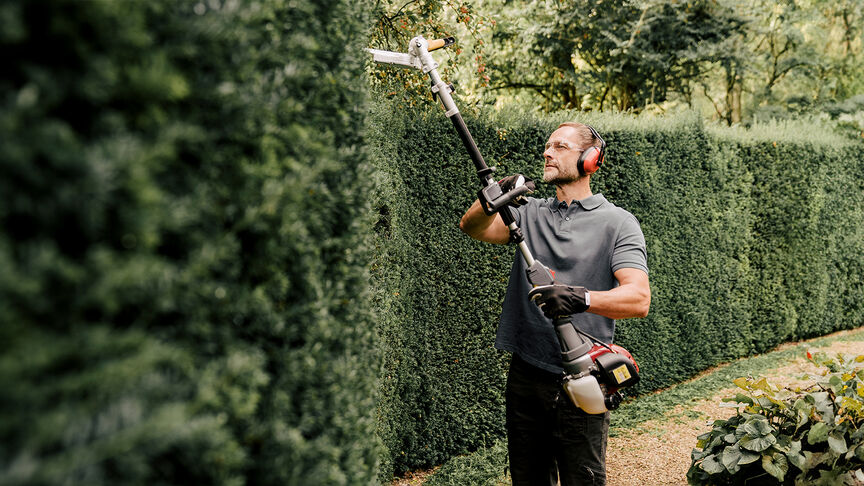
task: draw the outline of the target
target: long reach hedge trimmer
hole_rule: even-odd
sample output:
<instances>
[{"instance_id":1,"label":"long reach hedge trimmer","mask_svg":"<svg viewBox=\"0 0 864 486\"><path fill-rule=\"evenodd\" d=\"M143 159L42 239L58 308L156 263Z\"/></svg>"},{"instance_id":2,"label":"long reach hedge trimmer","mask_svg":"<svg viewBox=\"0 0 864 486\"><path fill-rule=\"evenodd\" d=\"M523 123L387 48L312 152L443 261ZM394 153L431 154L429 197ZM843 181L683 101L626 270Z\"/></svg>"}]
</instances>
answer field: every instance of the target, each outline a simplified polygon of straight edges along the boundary
<instances>
[{"instance_id":1,"label":"long reach hedge trimmer","mask_svg":"<svg viewBox=\"0 0 864 486\"><path fill-rule=\"evenodd\" d=\"M510 230L510 242L517 244L527 265L527 278L533 287L552 285L554 280L553 272L534 258L511 212L511 203L532 190L528 186L516 184L512 190L504 191L501 186L492 176L496 168L487 166L451 95L455 88L442 80L437 70L438 65L429 52L456 43L453 37L428 41L421 35L410 40L407 54L367 48L375 62L420 70L431 78L431 91L441 101L446 115L452 122L474 164L482 186L477 195L486 214L492 216L497 212ZM564 374L562 383L565 391L575 405L588 413L596 414L617 408L623 399L620 389L638 383L638 367L629 352L621 346L603 343L575 327L570 316L559 316L554 319L554 327L559 341Z\"/></svg>"}]
</instances>

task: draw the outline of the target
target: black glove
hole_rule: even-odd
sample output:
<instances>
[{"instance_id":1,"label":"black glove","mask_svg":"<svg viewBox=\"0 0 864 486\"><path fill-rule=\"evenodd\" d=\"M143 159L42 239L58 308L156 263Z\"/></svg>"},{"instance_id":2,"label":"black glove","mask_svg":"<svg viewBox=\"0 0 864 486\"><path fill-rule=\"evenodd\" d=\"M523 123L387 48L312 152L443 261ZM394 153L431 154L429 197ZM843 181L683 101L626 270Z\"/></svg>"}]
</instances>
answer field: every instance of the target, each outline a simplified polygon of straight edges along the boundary
<instances>
[{"instance_id":1,"label":"black glove","mask_svg":"<svg viewBox=\"0 0 864 486\"><path fill-rule=\"evenodd\" d=\"M546 317L550 319L554 319L561 316L568 316L574 314L583 312L589 308L588 297L588 292L584 287L578 286L571 286L559 284L534 287L529 293L528 296L543 312Z\"/></svg>"},{"instance_id":2,"label":"black glove","mask_svg":"<svg viewBox=\"0 0 864 486\"><path fill-rule=\"evenodd\" d=\"M526 177L520 174L515 174L501 179L498 183L503 193L507 193L514 189L524 185L529 189L527 193L532 193L536 187L532 179ZM515 207L523 205L527 202L523 194L511 200L510 204Z\"/></svg>"}]
</instances>

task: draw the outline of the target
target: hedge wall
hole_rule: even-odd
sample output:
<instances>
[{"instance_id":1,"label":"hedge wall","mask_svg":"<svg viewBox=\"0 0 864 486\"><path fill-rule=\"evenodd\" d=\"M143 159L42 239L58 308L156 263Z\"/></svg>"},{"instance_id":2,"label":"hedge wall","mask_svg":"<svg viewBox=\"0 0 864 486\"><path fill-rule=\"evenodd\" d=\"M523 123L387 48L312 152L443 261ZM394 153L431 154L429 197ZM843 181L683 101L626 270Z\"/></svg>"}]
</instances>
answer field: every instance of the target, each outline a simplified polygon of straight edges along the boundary
<instances>
[{"instance_id":1,"label":"hedge wall","mask_svg":"<svg viewBox=\"0 0 864 486\"><path fill-rule=\"evenodd\" d=\"M609 142L608 161L592 181L593 189L639 218L647 240L653 304L648 318L618 321L616 341L631 350L642 368L642 383L633 391L635 395L673 384L722 361L765 350L785 340L814 336L864 324L864 270L860 257L864 240L864 147L840 142L815 130L778 128L763 134L704 128L695 116L649 120L597 115L588 118ZM457 223L479 188L471 163L447 119L440 113L398 114L385 101L377 106L370 138L376 165L382 172L375 281L380 291L377 306L385 310L378 325L386 362L379 405L379 434L386 446L381 475L442 463L449 457L492 444L503 435L503 392L508 356L493 349L494 333L515 248L477 243L460 232ZM530 115L482 113L467 119L469 126L489 165L496 165L501 176L518 172L542 179L542 145L559 122L585 114L536 119ZM554 188L542 185L538 197L551 196Z\"/></svg>"},{"instance_id":2,"label":"hedge wall","mask_svg":"<svg viewBox=\"0 0 864 486\"><path fill-rule=\"evenodd\" d=\"M0 358L0 484L369 484L377 475L374 396L379 362L375 349L368 284L368 194L372 180L363 147L364 93L361 83L366 8L345 0L286 2L271 0L179 2L172 0L137 1L13 0L0 5L0 56L5 62L0 94Z\"/></svg>"}]
</instances>

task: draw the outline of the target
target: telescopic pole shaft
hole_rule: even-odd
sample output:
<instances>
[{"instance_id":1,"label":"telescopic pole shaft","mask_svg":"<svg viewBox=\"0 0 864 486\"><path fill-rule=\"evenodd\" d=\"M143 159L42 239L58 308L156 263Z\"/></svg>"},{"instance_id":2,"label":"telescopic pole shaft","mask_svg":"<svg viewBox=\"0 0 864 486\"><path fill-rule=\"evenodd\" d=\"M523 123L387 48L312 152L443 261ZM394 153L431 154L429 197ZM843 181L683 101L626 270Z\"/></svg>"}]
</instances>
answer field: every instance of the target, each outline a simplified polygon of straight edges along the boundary
<instances>
[{"instance_id":1,"label":"telescopic pole shaft","mask_svg":"<svg viewBox=\"0 0 864 486\"><path fill-rule=\"evenodd\" d=\"M449 117L471 157L479 174L486 174L481 179L485 185L494 183L489 167L487 166L460 113L458 111ZM519 228L511 212L510 207L505 206L498 211L502 219L511 231L517 231ZM535 261L534 257L524 240L518 242L518 246L528 267L534 265Z\"/></svg>"},{"instance_id":2,"label":"telescopic pole shaft","mask_svg":"<svg viewBox=\"0 0 864 486\"><path fill-rule=\"evenodd\" d=\"M486 164L451 95L451 86L443 81L437 71L438 64L434 60L428 50L428 42L422 37L412 39L409 51L418 57L424 73L428 74L432 83L432 92L438 96L445 109L445 114L451 121L460 137L474 164L482 183L486 186L496 183L490 174L494 171ZM577 374L586 372L591 365L591 361L588 355L592 345L576 331L569 316L562 316L555 320L555 329L559 339L564 367L568 373ZM551 284L553 279L548 269L535 260L524 239L519 239L518 246L528 267L528 277L532 285ZM512 233L520 231L509 206L504 206L497 211Z\"/></svg>"},{"instance_id":3,"label":"telescopic pole shaft","mask_svg":"<svg viewBox=\"0 0 864 486\"><path fill-rule=\"evenodd\" d=\"M429 76L431 80L433 93L437 94L445 110L445 115L449 118L474 164L482 183L487 186L495 182L491 175L492 171L487 165L462 116L451 95L451 87L441 79L437 69L438 64L434 60L425 47L422 40L417 39L412 46L420 59L424 70ZM498 211L502 219L511 231L515 231L519 229L509 207L504 207ZM534 265L535 260L525 241L519 241L518 246L528 266Z\"/></svg>"}]
</instances>

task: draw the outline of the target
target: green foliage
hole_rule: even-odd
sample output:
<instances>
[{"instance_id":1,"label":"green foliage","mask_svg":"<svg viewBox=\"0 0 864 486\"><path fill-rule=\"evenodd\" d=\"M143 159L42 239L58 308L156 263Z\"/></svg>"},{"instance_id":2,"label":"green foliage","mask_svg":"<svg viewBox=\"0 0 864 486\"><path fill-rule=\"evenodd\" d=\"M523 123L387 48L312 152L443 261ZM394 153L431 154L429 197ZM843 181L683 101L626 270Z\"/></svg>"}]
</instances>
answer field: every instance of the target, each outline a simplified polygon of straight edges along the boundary
<instances>
[{"instance_id":1,"label":"green foliage","mask_svg":"<svg viewBox=\"0 0 864 486\"><path fill-rule=\"evenodd\" d=\"M839 129L851 138L864 138L864 94L859 94L842 101L834 103L826 103L823 109L832 120L836 120L837 125Z\"/></svg>"},{"instance_id":2,"label":"green foliage","mask_svg":"<svg viewBox=\"0 0 864 486\"><path fill-rule=\"evenodd\" d=\"M643 372L634 395L669 386L716 364L771 348L784 340L813 336L862 325L864 309L854 296L861 295L864 272L861 263L864 153L860 146L836 143L840 138L811 128L808 134L790 129L749 133L741 129L704 128L694 116L656 121L622 116L558 114L547 117L482 113L465 118L488 164L496 166L501 177L518 172L540 180L542 146L551 130L566 117L591 121L609 142L607 163L592 179L593 188L640 219L648 246L652 293L652 311L646 319L618 321L615 341L632 351ZM395 113L387 103L377 105L369 137L375 149L372 159L381 172L376 266L373 273L378 307L386 311L378 323L385 363L379 406L379 433L387 449L381 475L440 464L448 458L490 445L503 436L503 392L507 356L491 348L514 249L476 242L458 231L459 218L475 198L478 185L473 167L449 121L438 111L413 116ZM537 197L547 197L554 189L541 184Z\"/></svg>"},{"instance_id":3,"label":"green foliage","mask_svg":"<svg viewBox=\"0 0 864 486\"><path fill-rule=\"evenodd\" d=\"M93 326L68 336L31 330L13 341L18 346L4 353L0 363L0 385L5 390L1 405L4 415L0 427L3 443L0 454L4 462L0 480L4 484L115 484L143 478L169 483L206 481L221 484L242 484L242 467L249 458L227 426L227 416L203 411L201 407L217 405L220 397L197 396L193 380L198 379L190 353L150 338L140 331L112 331L103 326ZM212 383L212 372L218 366L215 362L200 393L243 393L244 407L254 406L265 377L250 367L237 366L223 375L249 382L246 386Z\"/></svg>"},{"instance_id":4,"label":"green foliage","mask_svg":"<svg viewBox=\"0 0 864 486\"><path fill-rule=\"evenodd\" d=\"M458 37L460 46L473 53L474 62L449 67L466 100L483 105L520 106L551 112L569 107L585 111L628 110L659 114L695 108L707 119L719 120L728 125L813 116L829 120L841 131L860 139L862 131L861 109L841 117L836 116L838 106L854 103L864 87L862 24L864 20L864 0L709 0L705 1L645 0L618 2L603 0L528 1L476 0L469 2L425 0L379 3L376 40L393 42L400 51L409 35L445 32ZM394 88L387 96L399 97L398 84L411 84L413 100L426 99L423 84L405 72L390 73L382 83Z\"/></svg>"},{"instance_id":5,"label":"green foliage","mask_svg":"<svg viewBox=\"0 0 864 486\"><path fill-rule=\"evenodd\" d=\"M455 453L466 452L491 443L503 434L503 381L505 366L503 357L493 349L494 320L500 308L511 252L503 247L491 249L466 238L457 228L462 209L470 205L476 183L467 157L447 120L437 112L407 120L389 112L388 106L379 106L370 140L382 150L373 157L382 172L377 245L379 257L373 274L376 287L381 288L377 308L385 309L378 324L385 364L379 408L379 434L388 450L382 469L382 479L396 472L442 463ZM523 155L535 152L536 137L521 135L506 138L513 144L533 144L518 149ZM499 135L490 126L475 131L475 136L498 139ZM507 147L500 147L488 156L498 158ZM479 287L478 282L492 282Z\"/></svg>"},{"instance_id":6,"label":"green foliage","mask_svg":"<svg viewBox=\"0 0 864 486\"><path fill-rule=\"evenodd\" d=\"M749 12L751 25L745 44L756 46L754 50L740 53L740 72L744 80L744 88L749 94L749 111L754 119L788 116L815 112L830 113L834 106L862 92L861 65L862 47L860 26L864 16L864 3L860 0L844 0L837 2L816 1L812 2L754 2Z\"/></svg>"},{"instance_id":7,"label":"green foliage","mask_svg":"<svg viewBox=\"0 0 864 486\"><path fill-rule=\"evenodd\" d=\"M707 63L722 60L728 55L727 39L740 32L743 22L733 10L713 1L668 1L621 2L600 0L574 0L555 4L550 14L553 21L540 28L531 45L530 54L546 60L544 68L547 85L543 90L544 97L554 99L561 107L570 108L602 109L610 107L623 111L664 102L673 91L688 96L689 83L700 77ZM508 72L509 78L517 80L521 73Z\"/></svg>"},{"instance_id":8,"label":"green foliage","mask_svg":"<svg viewBox=\"0 0 864 486\"><path fill-rule=\"evenodd\" d=\"M712 398L718 389L724 388L728 383L741 376L754 376L763 374L796 360L806 352L809 347L826 346L835 341L864 341L864 331L856 330L842 335L818 338L796 346L784 346L780 349L755 356L740 358L730 363L718 366L709 373L687 381L673 385L658 392L636 397L626 402L612 416L610 427L611 436L635 427L644 422L654 419L674 409L677 404Z\"/></svg>"},{"instance_id":9,"label":"green foliage","mask_svg":"<svg viewBox=\"0 0 864 486\"><path fill-rule=\"evenodd\" d=\"M0 482L8 484L365 484L375 480L377 448L374 438L374 396L378 367L369 302L366 200L371 183L363 147L364 57L355 47L363 44L367 11L349 2L213 1L204 2L22 1L5 2L0 9L0 50L6 67L0 85L0 134L4 155L0 164L0 358Z\"/></svg>"},{"instance_id":10,"label":"green foliage","mask_svg":"<svg viewBox=\"0 0 864 486\"><path fill-rule=\"evenodd\" d=\"M452 485L469 486L504 486L510 483L506 479L506 472L508 465L506 439L495 442L491 447L481 449L470 455L457 457L449 461L435 472L428 480L424 482L424 486L448 486Z\"/></svg>"},{"instance_id":11,"label":"green foliage","mask_svg":"<svg viewBox=\"0 0 864 486\"><path fill-rule=\"evenodd\" d=\"M371 30L370 43L373 48L405 53L410 39L420 35L429 40L455 36L459 40L455 46L439 52L451 60L440 68L442 76L449 79L460 64L474 70L466 75L466 82L474 81L485 87L489 79L485 72L486 66L482 35L495 25L495 20L479 13L473 2L458 0L386 0L375 3L373 14L375 22ZM371 86L374 92L402 105L413 107L432 104L436 101L428 97L428 82L411 70L392 70L375 66L370 71ZM459 62L469 52L474 61Z\"/></svg>"},{"instance_id":12,"label":"green foliage","mask_svg":"<svg viewBox=\"0 0 864 486\"><path fill-rule=\"evenodd\" d=\"M697 447L692 454L692 463L687 475L690 485L721 485L746 484L758 479L759 484L813 484L819 485L850 484L864 480L864 394L864 357L837 356L833 358L821 353L810 359L828 369L816 385L804 390L781 389L762 379L737 378L734 383L745 392L723 400L736 407L736 414L728 419L715 421L710 432L699 436Z\"/></svg>"}]
</instances>

